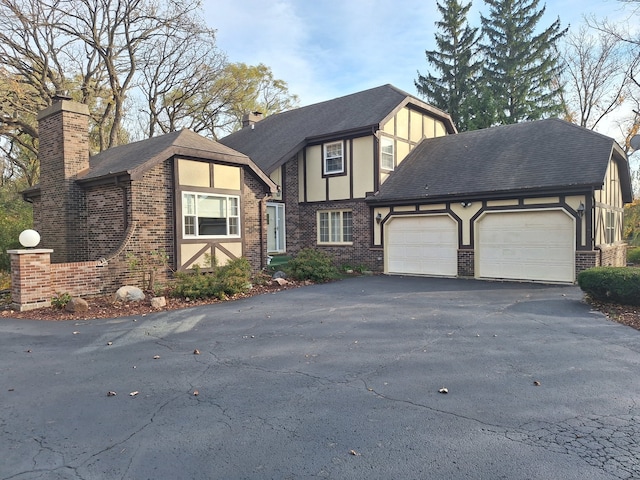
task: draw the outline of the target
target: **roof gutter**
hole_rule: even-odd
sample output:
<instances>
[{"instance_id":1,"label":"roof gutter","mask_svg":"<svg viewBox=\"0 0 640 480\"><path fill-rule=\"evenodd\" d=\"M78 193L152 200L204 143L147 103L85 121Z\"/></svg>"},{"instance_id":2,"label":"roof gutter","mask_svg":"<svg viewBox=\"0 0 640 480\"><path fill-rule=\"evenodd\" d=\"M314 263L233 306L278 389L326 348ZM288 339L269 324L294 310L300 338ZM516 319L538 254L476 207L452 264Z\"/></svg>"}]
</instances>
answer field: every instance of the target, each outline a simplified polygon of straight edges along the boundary
<instances>
[{"instance_id":1,"label":"roof gutter","mask_svg":"<svg viewBox=\"0 0 640 480\"><path fill-rule=\"evenodd\" d=\"M565 196L575 194L585 194L595 189L600 189L603 185L595 184L584 184L565 187L530 188L511 190L484 192L477 192L473 193L465 192L442 195L426 195L419 197L391 198L377 198L375 194L365 198L365 202L379 206L396 205L410 205L418 203L433 203L465 200L470 201L493 200L503 200L525 195L530 196L531 194L548 196L550 195Z\"/></svg>"}]
</instances>

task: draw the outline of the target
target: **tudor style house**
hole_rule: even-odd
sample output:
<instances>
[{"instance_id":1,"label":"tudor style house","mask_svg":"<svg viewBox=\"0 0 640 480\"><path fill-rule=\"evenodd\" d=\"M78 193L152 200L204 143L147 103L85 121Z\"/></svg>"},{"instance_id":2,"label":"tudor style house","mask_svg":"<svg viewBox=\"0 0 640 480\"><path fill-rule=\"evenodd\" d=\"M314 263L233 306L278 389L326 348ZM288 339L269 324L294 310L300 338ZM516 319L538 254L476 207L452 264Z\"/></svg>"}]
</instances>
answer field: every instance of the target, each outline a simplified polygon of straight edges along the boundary
<instances>
[{"instance_id":1,"label":"tudor style house","mask_svg":"<svg viewBox=\"0 0 640 480\"><path fill-rule=\"evenodd\" d=\"M119 286L131 276L127 261L157 251L167 252L170 270L187 269L212 257L219 263L245 255L255 271L267 265L268 255L283 253L294 255L306 246L333 253L337 262L393 274L426 275L572 283L580 270L596 265L624 265L626 247L622 238L623 205L632 200L629 166L625 153L613 139L554 118L458 134L449 115L390 85L383 86L267 117L248 114L244 128L217 143L185 130L114 148L89 157L88 107L62 98L39 114L41 184L23 193L34 205L34 227L42 235L42 248L53 249L53 262L97 261L109 273L100 275L103 291Z\"/></svg>"},{"instance_id":2,"label":"tudor style house","mask_svg":"<svg viewBox=\"0 0 640 480\"><path fill-rule=\"evenodd\" d=\"M334 255L342 264L361 265L390 274L433 275L552 282L575 282L577 272L596 265L624 265L626 248L622 238L623 205L632 200L629 166L625 153L613 139L556 119L545 120L458 134L448 115L391 86L387 85L261 119L250 114L243 129L221 140L223 144L249 155L281 188L268 205L268 252L294 254L304 247L320 248Z\"/></svg>"},{"instance_id":3,"label":"tudor style house","mask_svg":"<svg viewBox=\"0 0 640 480\"><path fill-rule=\"evenodd\" d=\"M256 114L248 116L243 129L224 138L220 142L247 155L280 186L280 191L268 204L268 250L270 254L283 253L294 254L304 247L320 248L332 254L341 264L362 265L380 271L383 266L383 246L374 244L375 224L366 198L376 192L409 153L424 139L456 133L455 127L447 114L390 85L379 87L260 119Z\"/></svg>"},{"instance_id":4,"label":"tudor style house","mask_svg":"<svg viewBox=\"0 0 640 480\"><path fill-rule=\"evenodd\" d=\"M41 235L43 248L53 249L51 256L53 262L77 262L101 259L108 272L103 290L121 286L131 273L128 264L131 258L143 259L153 252L167 253L169 270L183 270L197 264L205 267L208 255L223 265L228 259L246 256L255 271L266 265L266 198L276 191L276 185L245 155L187 130L180 131L109 149L95 156L89 157L89 140L88 107L65 98L58 98L54 104L39 114L41 181L39 185L24 192L23 197L34 204L34 227ZM159 272L158 280L165 280L169 271Z\"/></svg>"}]
</instances>

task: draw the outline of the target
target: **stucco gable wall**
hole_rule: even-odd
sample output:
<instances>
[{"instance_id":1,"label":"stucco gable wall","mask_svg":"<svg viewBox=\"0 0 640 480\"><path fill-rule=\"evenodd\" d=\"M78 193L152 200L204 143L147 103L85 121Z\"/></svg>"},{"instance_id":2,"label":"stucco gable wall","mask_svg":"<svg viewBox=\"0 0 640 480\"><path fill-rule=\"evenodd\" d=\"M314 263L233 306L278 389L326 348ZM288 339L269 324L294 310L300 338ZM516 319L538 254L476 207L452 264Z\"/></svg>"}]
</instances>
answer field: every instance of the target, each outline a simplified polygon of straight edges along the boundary
<instances>
[{"instance_id":1,"label":"stucco gable wall","mask_svg":"<svg viewBox=\"0 0 640 480\"><path fill-rule=\"evenodd\" d=\"M595 207L594 214L594 234L595 245L598 246L622 242L623 220L624 205L622 195L620 174L618 164L610 158L603 184L602 189L594 192ZM607 229L613 228L613 242L610 242L611 234L608 239Z\"/></svg>"}]
</instances>

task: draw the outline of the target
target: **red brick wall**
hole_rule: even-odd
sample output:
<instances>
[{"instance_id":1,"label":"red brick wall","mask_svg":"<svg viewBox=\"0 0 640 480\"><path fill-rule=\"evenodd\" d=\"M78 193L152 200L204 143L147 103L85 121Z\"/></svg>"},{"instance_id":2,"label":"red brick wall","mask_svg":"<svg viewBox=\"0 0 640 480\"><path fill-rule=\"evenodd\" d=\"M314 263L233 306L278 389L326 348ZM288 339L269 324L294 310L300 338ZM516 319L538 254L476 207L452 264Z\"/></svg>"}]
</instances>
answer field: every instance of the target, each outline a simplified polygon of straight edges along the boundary
<instances>
[{"instance_id":1,"label":"red brick wall","mask_svg":"<svg viewBox=\"0 0 640 480\"><path fill-rule=\"evenodd\" d=\"M50 252L40 252L35 250L28 253L10 253L11 269L11 291L12 301L18 305L20 310L50 305L51 295L52 291L51 286ZM23 304L27 308L20 308Z\"/></svg>"},{"instance_id":2,"label":"red brick wall","mask_svg":"<svg viewBox=\"0 0 640 480\"><path fill-rule=\"evenodd\" d=\"M310 247L328 253L334 257L336 265L364 266L373 271L383 271L383 251L379 248L371 248L372 241L371 236L371 225L370 221L371 215L369 207L363 201L352 201L348 202L324 202L299 205L299 248ZM353 245L340 245L324 246L317 243L317 211L330 209L351 210L353 217Z\"/></svg>"},{"instance_id":3,"label":"red brick wall","mask_svg":"<svg viewBox=\"0 0 640 480\"><path fill-rule=\"evenodd\" d=\"M264 200L266 193L266 188L258 178L251 172L245 170L244 179L245 185L243 190L242 201L242 208L243 216L241 220L243 226L242 231L244 246L244 256L250 261L253 271L255 272L266 266L266 240L267 236L266 213L266 204Z\"/></svg>"},{"instance_id":4,"label":"red brick wall","mask_svg":"<svg viewBox=\"0 0 640 480\"><path fill-rule=\"evenodd\" d=\"M55 264L51 264L51 296L57 293L68 293L72 296L89 296L103 293L102 288L102 276L107 271L94 260L89 262L61 263Z\"/></svg>"}]
</instances>

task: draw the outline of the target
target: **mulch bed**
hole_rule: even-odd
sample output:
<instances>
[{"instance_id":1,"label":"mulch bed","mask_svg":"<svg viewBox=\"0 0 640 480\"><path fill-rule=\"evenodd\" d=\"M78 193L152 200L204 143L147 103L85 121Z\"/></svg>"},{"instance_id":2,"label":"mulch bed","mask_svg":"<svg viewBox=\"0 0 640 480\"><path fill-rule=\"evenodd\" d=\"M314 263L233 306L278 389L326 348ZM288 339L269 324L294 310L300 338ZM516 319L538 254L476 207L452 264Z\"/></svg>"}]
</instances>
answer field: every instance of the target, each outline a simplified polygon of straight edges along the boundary
<instances>
[{"instance_id":1,"label":"mulch bed","mask_svg":"<svg viewBox=\"0 0 640 480\"><path fill-rule=\"evenodd\" d=\"M101 318L113 318L125 316L145 316L150 313L180 309L202 305L213 304L225 301L272 293L308 285L310 283L291 281L287 284L282 286L274 281L261 285L255 285L248 293L236 295L226 300L210 299L189 299L166 297L167 305L159 309L152 308L149 295L145 301L133 303L115 303L112 296L104 296L87 299L90 309L84 313L73 313L53 307L42 308L23 312L11 311L10 304L10 296L6 293L0 295L0 317L56 321L73 320L83 320ZM605 314L609 319L636 329L640 331L640 306L633 306L596 302L587 298L587 302L595 309Z\"/></svg>"},{"instance_id":2,"label":"mulch bed","mask_svg":"<svg viewBox=\"0 0 640 480\"><path fill-rule=\"evenodd\" d=\"M188 299L165 296L167 306L160 308L152 308L151 303L151 294L144 301L127 303L113 302L113 296L104 296L85 298L89 305L89 311L81 313L72 313L60 308L48 307L20 312L10 309L10 296L6 294L0 296L0 317L54 321L95 319L100 318L115 318L125 316L145 316L151 313L187 308L202 305L219 303L223 301L234 300L265 294L270 294L289 289L296 288L311 284L307 282L299 282L288 280L287 285L280 285L274 281L261 285L254 285L249 292L232 296L225 300L220 300L215 298L199 299Z\"/></svg>"}]
</instances>

